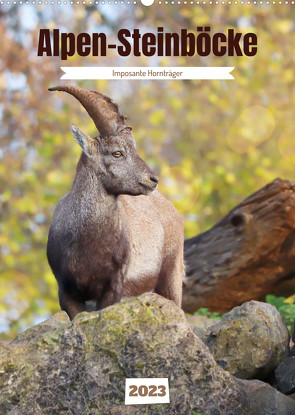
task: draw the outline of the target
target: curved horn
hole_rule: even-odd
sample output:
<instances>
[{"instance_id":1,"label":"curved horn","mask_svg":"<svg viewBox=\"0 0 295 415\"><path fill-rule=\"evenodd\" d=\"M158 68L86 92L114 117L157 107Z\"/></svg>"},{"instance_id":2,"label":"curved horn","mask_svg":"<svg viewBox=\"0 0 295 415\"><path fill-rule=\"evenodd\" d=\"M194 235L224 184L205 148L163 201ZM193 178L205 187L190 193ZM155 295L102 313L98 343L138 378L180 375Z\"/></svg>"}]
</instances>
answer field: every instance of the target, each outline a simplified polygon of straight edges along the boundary
<instances>
[{"instance_id":1,"label":"curved horn","mask_svg":"<svg viewBox=\"0 0 295 415\"><path fill-rule=\"evenodd\" d=\"M117 104L113 102L110 98L96 91L90 91L74 86L57 86L47 89L50 91L63 91L68 93L75 97L84 107L94 122L101 136L113 135L117 133L126 126L125 123L126 116L120 114L119 109Z\"/></svg>"}]
</instances>

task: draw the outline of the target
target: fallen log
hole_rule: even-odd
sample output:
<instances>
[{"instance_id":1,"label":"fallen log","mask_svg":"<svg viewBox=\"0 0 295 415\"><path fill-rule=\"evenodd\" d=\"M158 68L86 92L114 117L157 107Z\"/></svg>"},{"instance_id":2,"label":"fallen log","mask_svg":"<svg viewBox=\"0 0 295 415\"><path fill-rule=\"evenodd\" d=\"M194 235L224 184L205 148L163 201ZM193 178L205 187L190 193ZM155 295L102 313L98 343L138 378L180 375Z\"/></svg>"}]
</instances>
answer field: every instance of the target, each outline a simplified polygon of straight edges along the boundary
<instances>
[{"instance_id":1,"label":"fallen log","mask_svg":"<svg viewBox=\"0 0 295 415\"><path fill-rule=\"evenodd\" d=\"M183 305L184 310L191 313L202 307L206 307L213 311L225 312L236 306L252 299L258 299L268 293L275 293L278 287L286 287L290 296L295 292L295 183L287 180L283 180L278 178L248 197L234 208L221 220L209 230L203 233L185 241L184 253L186 265L186 276L184 280Z\"/></svg>"}]
</instances>

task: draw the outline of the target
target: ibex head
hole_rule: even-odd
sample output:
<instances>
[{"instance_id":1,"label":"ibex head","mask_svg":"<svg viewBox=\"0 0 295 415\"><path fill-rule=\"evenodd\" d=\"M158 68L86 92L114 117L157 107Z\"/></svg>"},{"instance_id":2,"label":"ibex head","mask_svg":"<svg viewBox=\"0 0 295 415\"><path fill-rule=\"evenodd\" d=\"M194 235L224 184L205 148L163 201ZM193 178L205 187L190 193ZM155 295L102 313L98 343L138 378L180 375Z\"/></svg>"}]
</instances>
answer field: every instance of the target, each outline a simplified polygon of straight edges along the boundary
<instances>
[{"instance_id":1,"label":"ibex head","mask_svg":"<svg viewBox=\"0 0 295 415\"><path fill-rule=\"evenodd\" d=\"M122 194L137 195L147 195L157 188L158 178L154 176L151 170L140 157L137 152L134 138L132 134L132 129L125 124L126 117L119 112L118 105L113 102L110 98L98 92L85 90L78 87L68 86L58 86L48 89L51 91L64 91L75 97L84 107L94 122L100 134L99 136L92 138L78 127L73 124L71 129L73 137L83 150L85 162L90 169L94 172L108 193L116 195Z\"/></svg>"}]
</instances>

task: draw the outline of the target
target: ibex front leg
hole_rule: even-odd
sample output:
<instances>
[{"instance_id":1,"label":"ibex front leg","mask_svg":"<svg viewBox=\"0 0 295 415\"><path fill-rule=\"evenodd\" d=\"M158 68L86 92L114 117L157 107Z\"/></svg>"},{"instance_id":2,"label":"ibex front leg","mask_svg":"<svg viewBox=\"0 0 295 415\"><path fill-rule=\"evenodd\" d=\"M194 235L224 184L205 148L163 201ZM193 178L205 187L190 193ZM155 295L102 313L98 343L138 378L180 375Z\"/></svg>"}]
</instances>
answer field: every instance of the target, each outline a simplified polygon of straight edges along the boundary
<instances>
[{"instance_id":1,"label":"ibex front leg","mask_svg":"<svg viewBox=\"0 0 295 415\"><path fill-rule=\"evenodd\" d=\"M117 273L117 275L110 279L110 281L105 288L105 289L102 295L98 300L97 298L96 306L96 310L99 310L114 304L120 302L121 298L122 298L123 286L123 275L121 271Z\"/></svg>"},{"instance_id":2,"label":"ibex front leg","mask_svg":"<svg viewBox=\"0 0 295 415\"><path fill-rule=\"evenodd\" d=\"M86 311L86 303L83 301L79 301L74 299L67 293L61 288L59 286L59 293L58 291L60 305L62 310L66 312L69 316L71 320L79 313L85 311Z\"/></svg>"}]
</instances>

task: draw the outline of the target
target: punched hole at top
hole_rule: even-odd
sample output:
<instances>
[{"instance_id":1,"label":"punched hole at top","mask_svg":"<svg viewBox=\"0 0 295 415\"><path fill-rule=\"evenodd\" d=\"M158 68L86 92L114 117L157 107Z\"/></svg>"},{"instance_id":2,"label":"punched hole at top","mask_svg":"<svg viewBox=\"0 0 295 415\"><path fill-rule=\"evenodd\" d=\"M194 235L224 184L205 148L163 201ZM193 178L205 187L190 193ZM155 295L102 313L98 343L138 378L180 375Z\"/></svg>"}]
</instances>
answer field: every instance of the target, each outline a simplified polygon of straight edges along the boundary
<instances>
[{"instance_id":1,"label":"punched hole at top","mask_svg":"<svg viewBox=\"0 0 295 415\"><path fill-rule=\"evenodd\" d=\"M154 2L154 0L141 0L141 3L145 6L151 6Z\"/></svg>"}]
</instances>

